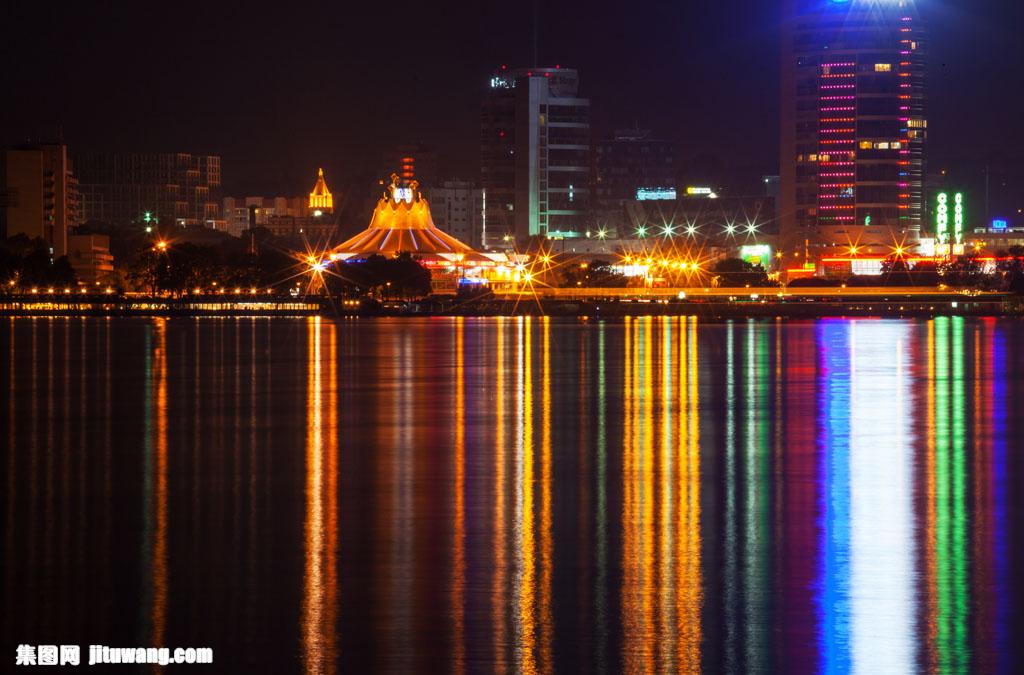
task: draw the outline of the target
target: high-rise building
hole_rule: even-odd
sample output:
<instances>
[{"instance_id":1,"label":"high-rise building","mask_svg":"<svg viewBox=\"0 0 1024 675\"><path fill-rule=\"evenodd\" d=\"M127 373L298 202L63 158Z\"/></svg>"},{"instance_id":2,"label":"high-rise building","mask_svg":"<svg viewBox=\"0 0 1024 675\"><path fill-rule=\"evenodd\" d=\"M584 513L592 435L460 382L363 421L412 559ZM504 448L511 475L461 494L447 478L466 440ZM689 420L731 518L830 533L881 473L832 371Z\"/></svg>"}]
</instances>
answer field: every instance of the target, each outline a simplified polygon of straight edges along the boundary
<instances>
[{"instance_id":1,"label":"high-rise building","mask_svg":"<svg viewBox=\"0 0 1024 675\"><path fill-rule=\"evenodd\" d=\"M482 244L483 202L481 189L472 183L464 181L446 181L428 192L431 210L436 226L474 248L480 248Z\"/></svg>"},{"instance_id":2,"label":"high-rise building","mask_svg":"<svg viewBox=\"0 0 1024 675\"><path fill-rule=\"evenodd\" d=\"M485 201L484 220L485 246L500 246L511 237L520 241L533 237L570 238L583 236L590 214L591 133L590 128L590 100L579 96L579 76L577 70L557 67L510 70L503 68L492 76L482 107L481 174Z\"/></svg>"},{"instance_id":3,"label":"high-rise building","mask_svg":"<svg viewBox=\"0 0 1024 675\"><path fill-rule=\"evenodd\" d=\"M74 174L66 146L59 144L45 144L8 149L4 152L0 176L0 233L4 238L20 234L45 240L55 258L67 255L69 231L81 222L78 182Z\"/></svg>"},{"instance_id":4,"label":"high-rise building","mask_svg":"<svg viewBox=\"0 0 1024 675\"><path fill-rule=\"evenodd\" d=\"M927 124L925 113L925 64L926 38L921 17L913 0L788 0L782 52L781 171L780 199L781 245L787 256L812 256L856 252L879 254L918 243L925 215L923 186Z\"/></svg>"},{"instance_id":5,"label":"high-rise building","mask_svg":"<svg viewBox=\"0 0 1024 675\"><path fill-rule=\"evenodd\" d=\"M183 153L171 154L128 154L84 153L74 158L82 190L83 220L120 224L141 223L147 213L163 222L172 222L180 226L204 226L222 229L221 160L219 156L202 156Z\"/></svg>"},{"instance_id":6,"label":"high-rise building","mask_svg":"<svg viewBox=\"0 0 1024 675\"><path fill-rule=\"evenodd\" d=\"M670 193L677 189L678 175L674 143L656 138L647 130L618 130L612 137L595 142L593 183L595 203L603 207L615 205L624 201L638 199L638 194L657 193Z\"/></svg>"}]
</instances>

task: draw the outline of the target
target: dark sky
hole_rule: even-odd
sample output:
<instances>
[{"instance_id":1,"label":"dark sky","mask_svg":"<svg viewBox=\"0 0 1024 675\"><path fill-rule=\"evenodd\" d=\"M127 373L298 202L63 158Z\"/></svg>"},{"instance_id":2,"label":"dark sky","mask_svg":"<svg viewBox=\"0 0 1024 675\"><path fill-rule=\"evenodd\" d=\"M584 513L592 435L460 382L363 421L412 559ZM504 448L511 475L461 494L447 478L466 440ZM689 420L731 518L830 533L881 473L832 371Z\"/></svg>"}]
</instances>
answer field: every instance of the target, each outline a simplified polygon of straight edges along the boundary
<instances>
[{"instance_id":1,"label":"dark sky","mask_svg":"<svg viewBox=\"0 0 1024 675\"><path fill-rule=\"evenodd\" d=\"M443 169L474 179L477 169L479 101L490 71L503 63L528 65L532 51L532 6L530 2L304 2L194 3L186 0L160 3L49 2L7 0L2 11L4 102L0 109L1 140L7 143L52 134L58 126L74 149L190 151L223 155L225 187L230 194L306 191L319 164L342 183L362 182L377 169L380 148L396 141L420 141L437 146ZM735 170L753 177L776 167L780 0L622 0L615 2L541 2L540 61L579 67L598 130L640 124L679 142L684 156L719 155ZM1024 151L1024 6L1022 0L921 0L932 30L930 95L931 165L969 173L988 162L1013 170Z\"/></svg>"}]
</instances>

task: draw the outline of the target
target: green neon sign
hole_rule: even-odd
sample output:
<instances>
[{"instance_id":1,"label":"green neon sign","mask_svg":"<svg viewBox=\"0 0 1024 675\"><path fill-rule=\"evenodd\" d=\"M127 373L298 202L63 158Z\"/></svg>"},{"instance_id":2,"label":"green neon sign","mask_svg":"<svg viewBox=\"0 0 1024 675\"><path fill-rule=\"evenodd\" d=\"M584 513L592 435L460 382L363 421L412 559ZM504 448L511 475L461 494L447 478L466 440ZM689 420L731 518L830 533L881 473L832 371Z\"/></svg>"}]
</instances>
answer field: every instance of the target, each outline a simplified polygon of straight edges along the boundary
<instances>
[{"instance_id":1,"label":"green neon sign","mask_svg":"<svg viewBox=\"0 0 1024 675\"><path fill-rule=\"evenodd\" d=\"M942 192L937 195L938 202L936 212L936 235L939 244L947 244L949 241L949 197L948 193Z\"/></svg>"},{"instance_id":2,"label":"green neon sign","mask_svg":"<svg viewBox=\"0 0 1024 675\"><path fill-rule=\"evenodd\" d=\"M965 210L964 197L963 193L956 193L954 196L954 230L955 240L957 244L962 244L964 231L965 217Z\"/></svg>"}]
</instances>

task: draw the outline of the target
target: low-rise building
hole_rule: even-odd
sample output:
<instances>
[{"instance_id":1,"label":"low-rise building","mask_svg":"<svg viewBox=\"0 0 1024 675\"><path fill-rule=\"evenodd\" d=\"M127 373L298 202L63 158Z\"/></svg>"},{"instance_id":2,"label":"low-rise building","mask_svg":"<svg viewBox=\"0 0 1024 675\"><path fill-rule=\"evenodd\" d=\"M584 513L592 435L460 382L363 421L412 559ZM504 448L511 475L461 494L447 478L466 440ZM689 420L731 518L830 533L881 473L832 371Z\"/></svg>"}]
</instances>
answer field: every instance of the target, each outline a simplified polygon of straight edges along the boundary
<instances>
[{"instance_id":1,"label":"low-rise building","mask_svg":"<svg viewBox=\"0 0 1024 675\"><path fill-rule=\"evenodd\" d=\"M108 235L92 234L72 235L68 237L68 259L79 281L85 284L105 283L111 280L114 274L114 258L110 251L110 241Z\"/></svg>"},{"instance_id":2,"label":"low-rise building","mask_svg":"<svg viewBox=\"0 0 1024 675\"><path fill-rule=\"evenodd\" d=\"M334 214L334 197L326 183L322 167L313 188L308 197L229 197L224 199L222 215L228 233L236 237L255 227L262 227L271 231L275 236L290 237L305 237L310 240L327 240L334 236L337 224Z\"/></svg>"}]
</instances>

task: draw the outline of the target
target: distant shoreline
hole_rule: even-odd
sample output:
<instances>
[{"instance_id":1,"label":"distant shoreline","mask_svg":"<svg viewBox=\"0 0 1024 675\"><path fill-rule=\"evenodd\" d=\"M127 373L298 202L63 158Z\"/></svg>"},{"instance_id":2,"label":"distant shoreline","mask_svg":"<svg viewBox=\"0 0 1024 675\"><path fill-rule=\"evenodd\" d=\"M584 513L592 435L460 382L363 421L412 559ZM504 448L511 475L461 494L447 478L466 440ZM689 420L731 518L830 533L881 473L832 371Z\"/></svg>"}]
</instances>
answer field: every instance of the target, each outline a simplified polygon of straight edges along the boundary
<instances>
[{"instance_id":1,"label":"distant shoreline","mask_svg":"<svg viewBox=\"0 0 1024 675\"><path fill-rule=\"evenodd\" d=\"M690 295L638 289L634 294L616 288L607 292L618 297L593 297L604 292L590 289L578 295L590 297L545 297L529 294L512 297L464 300L453 297L434 297L416 301L354 301L323 297L293 298L287 296L150 298L138 296L78 296L62 294L0 297L0 316L55 317L129 317L133 316L200 317L428 317L461 316L467 317L530 316L613 318L632 316L694 316L707 319L778 318L981 316L1024 316L1024 299L1007 293L985 293L924 289L886 289L858 290L844 294L834 289L801 289L796 293L774 289L716 289L705 294L698 288Z\"/></svg>"}]
</instances>

